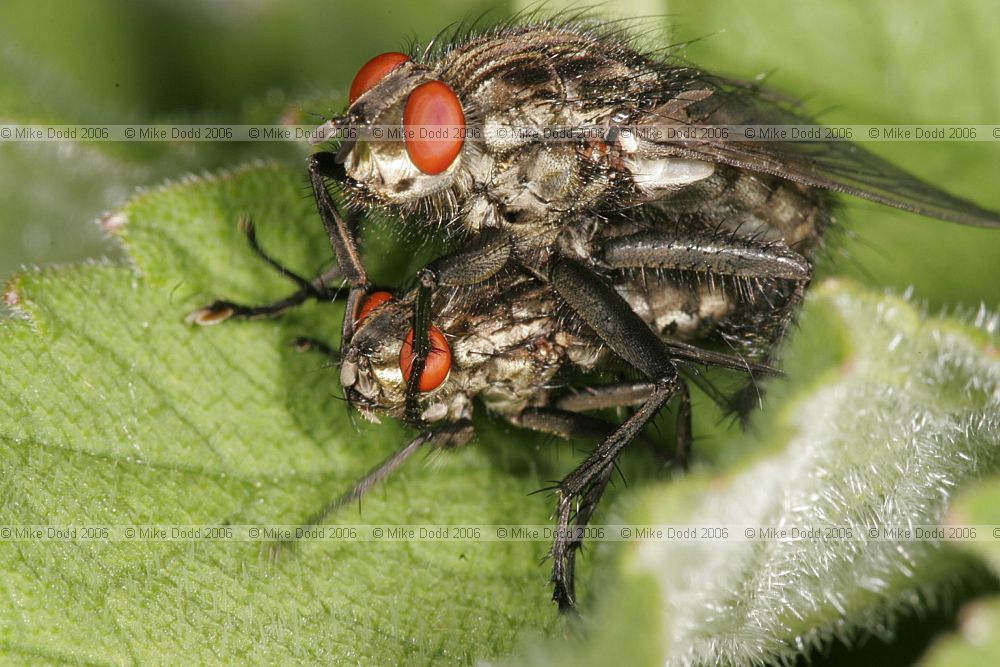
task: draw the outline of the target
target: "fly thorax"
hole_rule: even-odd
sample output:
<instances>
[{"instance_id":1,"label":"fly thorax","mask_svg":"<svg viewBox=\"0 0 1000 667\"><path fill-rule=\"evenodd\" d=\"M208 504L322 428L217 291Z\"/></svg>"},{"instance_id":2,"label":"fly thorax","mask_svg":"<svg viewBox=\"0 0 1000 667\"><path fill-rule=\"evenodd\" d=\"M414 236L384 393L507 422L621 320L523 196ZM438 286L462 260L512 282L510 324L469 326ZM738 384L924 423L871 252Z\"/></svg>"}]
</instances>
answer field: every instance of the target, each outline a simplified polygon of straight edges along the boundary
<instances>
[{"instance_id":1,"label":"fly thorax","mask_svg":"<svg viewBox=\"0 0 1000 667\"><path fill-rule=\"evenodd\" d=\"M488 196L497 206L503 220L511 225L525 224L541 221L554 222L568 211L593 203L584 191L587 184L570 144L560 143L543 144L539 143L524 148L503 161L497 161L494 172L488 185ZM602 184L599 194L605 190Z\"/></svg>"}]
</instances>

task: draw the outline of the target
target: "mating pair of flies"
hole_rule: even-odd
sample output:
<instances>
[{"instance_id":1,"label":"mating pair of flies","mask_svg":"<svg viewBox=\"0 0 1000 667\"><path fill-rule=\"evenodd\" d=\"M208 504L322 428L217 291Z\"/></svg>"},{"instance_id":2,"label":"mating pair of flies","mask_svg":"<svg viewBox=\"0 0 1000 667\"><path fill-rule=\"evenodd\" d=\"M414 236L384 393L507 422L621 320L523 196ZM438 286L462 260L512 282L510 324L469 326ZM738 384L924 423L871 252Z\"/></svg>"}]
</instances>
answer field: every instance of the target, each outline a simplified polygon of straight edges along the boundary
<instances>
[{"instance_id":1,"label":"mating pair of flies","mask_svg":"<svg viewBox=\"0 0 1000 667\"><path fill-rule=\"evenodd\" d=\"M562 610L575 607L574 566L581 535L611 478L618 455L669 402L679 404L675 462L684 465L691 440L689 381L724 405L736 405L701 374L704 367L724 368L745 378L770 372L773 353L800 303L825 233L833 225L834 194L839 191L936 218L977 226L1000 228L1000 215L948 194L848 142L733 141L715 132L690 132L732 125L807 125L811 121L765 90L637 50L617 28L554 21L528 25L506 25L413 54L385 53L364 64L351 84L348 110L319 128L330 143L308 160L311 186L339 265L311 281L286 269L260 249L249 226L251 245L299 287L282 301L258 307L218 301L192 315L203 325L234 317L272 316L310 299L331 300L349 286L338 361L346 399L366 417L394 416L425 430L309 520L315 523L382 480L420 449L459 447L471 441L474 399L518 426L571 438L596 438L600 444L555 488L557 535L552 547L554 599ZM463 239L458 248L419 271L411 288L392 293L371 288L357 242L359 217L373 209L397 214L401 222ZM605 382L559 388L569 372L603 370ZM624 407L630 415L621 423L606 422L591 412ZM344 194L343 213L329 190L331 183Z\"/></svg>"}]
</instances>

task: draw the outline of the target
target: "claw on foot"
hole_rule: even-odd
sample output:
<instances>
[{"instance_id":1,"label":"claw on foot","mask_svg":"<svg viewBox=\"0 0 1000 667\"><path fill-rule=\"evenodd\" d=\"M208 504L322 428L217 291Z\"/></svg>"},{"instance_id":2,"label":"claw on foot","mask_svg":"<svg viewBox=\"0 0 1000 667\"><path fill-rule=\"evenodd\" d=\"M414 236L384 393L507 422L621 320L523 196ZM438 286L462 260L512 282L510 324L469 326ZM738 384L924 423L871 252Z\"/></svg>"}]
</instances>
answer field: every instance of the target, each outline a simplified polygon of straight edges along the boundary
<instances>
[{"instance_id":1,"label":"claw on foot","mask_svg":"<svg viewBox=\"0 0 1000 667\"><path fill-rule=\"evenodd\" d=\"M234 309L230 306L213 304L213 305L197 310L188 315L185 320L187 324L205 326L215 325L225 321L232 317L234 313Z\"/></svg>"}]
</instances>

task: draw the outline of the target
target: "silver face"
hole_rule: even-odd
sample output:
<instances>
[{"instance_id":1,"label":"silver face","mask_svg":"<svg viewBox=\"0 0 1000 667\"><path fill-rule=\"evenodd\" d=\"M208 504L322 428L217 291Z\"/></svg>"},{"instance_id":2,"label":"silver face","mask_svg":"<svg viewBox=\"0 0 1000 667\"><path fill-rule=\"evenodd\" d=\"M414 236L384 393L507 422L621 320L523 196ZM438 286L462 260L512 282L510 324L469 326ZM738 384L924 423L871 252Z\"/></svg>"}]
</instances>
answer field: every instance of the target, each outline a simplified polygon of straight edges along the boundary
<instances>
[{"instance_id":1,"label":"silver face","mask_svg":"<svg viewBox=\"0 0 1000 667\"><path fill-rule=\"evenodd\" d=\"M385 136L377 139L369 135L358 140L345 158L345 167L349 178L365 196L366 201L382 203L410 210L416 210L430 203L445 203L467 195L472 184L467 167L474 162L467 153L472 147L463 147L463 154L443 174L427 175L415 166L408 155L403 140ZM410 94L424 83L441 80L432 69L410 61L401 64L351 106L348 115L356 127L402 128L405 104Z\"/></svg>"}]
</instances>

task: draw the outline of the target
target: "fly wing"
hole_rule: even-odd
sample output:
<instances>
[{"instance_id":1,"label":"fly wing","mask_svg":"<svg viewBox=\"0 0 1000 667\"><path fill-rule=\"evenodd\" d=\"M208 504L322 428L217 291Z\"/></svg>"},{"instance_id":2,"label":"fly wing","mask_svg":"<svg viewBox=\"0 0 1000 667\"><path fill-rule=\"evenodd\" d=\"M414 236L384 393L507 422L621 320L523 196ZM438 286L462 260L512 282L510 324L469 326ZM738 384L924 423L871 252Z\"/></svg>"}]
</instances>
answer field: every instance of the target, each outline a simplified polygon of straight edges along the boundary
<instances>
[{"instance_id":1,"label":"fly wing","mask_svg":"<svg viewBox=\"0 0 1000 667\"><path fill-rule=\"evenodd\" d=\"M1000 213L986 209L923 181L857 145L846 141L734 141L730 138L714 140L674 140L656 143L666 154L704 160L773 175L810 186L846 193L897 208L940 219L977 227L1000 228ZM800 114L750 84L700 74L689 81L678 97L694 100L689 103L666 102L652 107L643 120L649 124L724 125L813 125L814 121Z\"/></svg>"}]
</instances>

